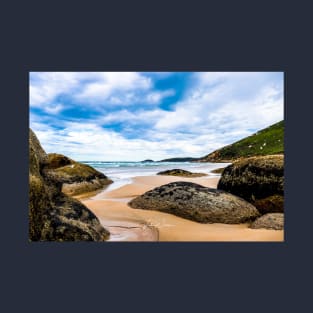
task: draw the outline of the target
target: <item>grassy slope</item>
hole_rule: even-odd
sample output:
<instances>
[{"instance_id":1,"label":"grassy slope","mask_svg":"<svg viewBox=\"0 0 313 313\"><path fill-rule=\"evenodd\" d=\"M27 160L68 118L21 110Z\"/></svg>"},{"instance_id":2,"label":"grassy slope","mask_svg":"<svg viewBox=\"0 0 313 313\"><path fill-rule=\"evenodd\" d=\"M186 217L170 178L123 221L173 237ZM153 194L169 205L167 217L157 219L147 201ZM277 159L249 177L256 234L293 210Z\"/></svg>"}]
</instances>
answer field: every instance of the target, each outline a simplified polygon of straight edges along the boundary
<instances>
[{"instance_id":1,"label":"grassy slope","mask_svg":"<svg viewBox=\"0 0 313 313\"><path fill-rule=\"evenodd\" d=\"M210 161L229 160L236 159L241 157L245 157L261 155L267 155L283 153L284 151L284 121L281 121L250 136L236 142L232 144L215 151L204 157L199 159L201 161Z\"/></svg>"}]
</instances>

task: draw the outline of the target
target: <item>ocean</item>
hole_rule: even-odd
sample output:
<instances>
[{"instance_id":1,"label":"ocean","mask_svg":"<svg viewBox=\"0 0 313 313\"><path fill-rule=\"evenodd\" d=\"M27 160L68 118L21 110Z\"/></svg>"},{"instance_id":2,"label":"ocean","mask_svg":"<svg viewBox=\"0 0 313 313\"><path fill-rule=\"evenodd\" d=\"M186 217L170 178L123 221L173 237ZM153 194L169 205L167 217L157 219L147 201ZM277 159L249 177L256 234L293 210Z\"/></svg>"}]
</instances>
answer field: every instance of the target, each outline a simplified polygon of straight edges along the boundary
<instances>
[{"instance_id":1,"label":"ocean","mask_svg":"<svg viewBox=\"0 0 313 313\"><path fill-rule=\"evenodd\" d=\"M113 180L114 184L111 184L108 189L115 189L120 187L126 184L131 183L131 177L140 176L147 176L154 175L161 171L172 169L182 169L187 170L191 172L196 172L209 174L211 176L217 176L220 174L209 173L213 170L218 168L226 166L231 163L203 163L181 162L119 162L97 161L80 161L80 162L91 166L100 172L101 172Z\"/></svg>"}]
</instances>

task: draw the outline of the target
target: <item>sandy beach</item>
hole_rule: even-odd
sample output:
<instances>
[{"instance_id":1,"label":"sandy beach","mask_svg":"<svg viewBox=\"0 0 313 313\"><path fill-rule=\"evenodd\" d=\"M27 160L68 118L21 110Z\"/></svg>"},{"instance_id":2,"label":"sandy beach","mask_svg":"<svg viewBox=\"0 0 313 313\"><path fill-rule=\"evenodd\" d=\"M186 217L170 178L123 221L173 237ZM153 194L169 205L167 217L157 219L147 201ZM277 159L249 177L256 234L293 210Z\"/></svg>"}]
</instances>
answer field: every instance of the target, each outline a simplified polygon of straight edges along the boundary
<instances>
[{"instance_id":1,"label":"sandy beach","mask_svg":"<svg viewBox=\"0 0 313 313\"><path fill-rule=\"evenodd\" d=\"M105 189L97 194L93 193L82 195L78 197L99 219L102 225L110 231L111 235L109 241L284 241L284 231L260 229L250 229L247 224L239 224L235 225L225 224L203 224L184 219L171 214L130 208L127 204L133 198L161 185L176 181L186 181L193 182L208 187L216 188L220 176L210 176L195 178L188 178L172 176L140 176L132 178L132 182L113 190L106 191Z\"/></svg>"}]
</instances>

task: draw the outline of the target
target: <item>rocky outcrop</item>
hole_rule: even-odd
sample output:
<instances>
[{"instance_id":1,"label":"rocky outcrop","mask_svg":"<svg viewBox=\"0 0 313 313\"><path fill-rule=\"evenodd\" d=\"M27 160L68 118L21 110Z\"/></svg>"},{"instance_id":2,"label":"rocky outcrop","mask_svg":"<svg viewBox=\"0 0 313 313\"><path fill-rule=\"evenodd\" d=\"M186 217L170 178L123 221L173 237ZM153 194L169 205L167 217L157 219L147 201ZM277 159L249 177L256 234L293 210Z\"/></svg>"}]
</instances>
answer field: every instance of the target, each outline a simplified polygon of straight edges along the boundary
<instances>
[{"instance_id":1,"label":"rocky outcrop","mask_svg":"<svg viewBox=\"0 0 313 313\"><path fill-rule=\"evenodd\" d=\"M268 213L255 220L250 226L250 228L255 229L265 228L266 229L283 230L284 226L284 214L280 213Z\"/></svg>"},{"instance_id":2,"label":"rocky outcrop","mask_svg":"<svg viewBox=\"0 0 313 313\"><path fill-rule=\"evenodd\" d=\"M49 158L43 149L34 133L30 129L29 142L29 241L103 241L109 238L109 232L102 227L97 218L90 210L77 200L73 199L61 192L62 182L58 181L53 175L46 175L46 171L45 167L49 167Z\"/></svg>"},{"instance_id":3,"label":"rocky outcrop","mask_svg":"<svg viewBox=\"0 0 313 313\"><path fill-rule=\"evenodd\" d=\"M130 201L129 206L136 209L155 210L172 214L201 223L221 223L234 224L252 221L260 215L256 208L251 204L240 198L220 190L204 187L200 185L188 182L174 182L154 189Z\"/></svg>"},{"instance_id":4,"label":"rocky outcrop","mask_svg":"<svg viewBox=\"0 0 313 313\"><path fill-rule=\"evenodd\" d=\"M185 170L179 169L173 169L171 170L167 170L157 173L157 175L168 175L173 176L190 177L196 177L207 176L207 174L203 173L193 173Z\"/></svg>"},{"instance_id":5,"label":"rocky outcrop","mask_svg":"<svg viewBox=\"0 0 313 313\"><path fill-rule=\"evenodd\" d=\"M108 179L104 174L97 171L93 168L89 166L75 161L63 155L59 154L52 153L47 155L47 163L44 169L45 175L48 176L54 180L62 183L62 192L72 196L86 192L94 191L102 188L106 185L111 184L112 180Z\"/></svg>"},{"instance_id":6,"label":"rocky outcrop","mask_svg":"<svg viewBox=\"0 0 313 313\"><path fill-rule=\"evenodd\" d=\"M273 155L271 156L267 156L253 157L237 161L225 168L218 184L218 188L243 198L256 206L261 213L278 212L283 212L284 167L284 155Z\"/></svg>"}]
</instances>

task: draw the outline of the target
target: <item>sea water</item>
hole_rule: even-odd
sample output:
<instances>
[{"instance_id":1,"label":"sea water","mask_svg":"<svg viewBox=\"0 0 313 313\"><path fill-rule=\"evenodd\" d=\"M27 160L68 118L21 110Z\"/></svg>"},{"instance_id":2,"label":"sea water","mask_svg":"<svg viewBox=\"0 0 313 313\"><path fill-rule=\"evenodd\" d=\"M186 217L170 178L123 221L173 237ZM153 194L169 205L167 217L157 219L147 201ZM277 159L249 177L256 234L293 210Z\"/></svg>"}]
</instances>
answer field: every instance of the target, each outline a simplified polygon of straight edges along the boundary
<instances>
[{"instance_id":1,"label":"sea water","mask_svg":"<svg viewBox=\"0 0 313 313\"><path fill-rule=\"evenodd\" d=\"M211 176L219 176L219 174L210 173L212 170L226 166L231 163L215 163L177 162L129 162L89 161L82 161L80 162L91 166L100 172L104 174L109 178L113 180L114 184L112 184L108 189L115 189L127 184L131 183L131 178L137 176L149 176L157 174L158 172L173 169L181 169L193 172L209 174Z\"/></svg>"}]
</instances>

